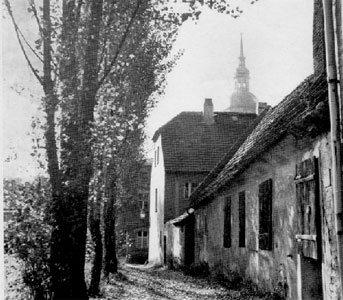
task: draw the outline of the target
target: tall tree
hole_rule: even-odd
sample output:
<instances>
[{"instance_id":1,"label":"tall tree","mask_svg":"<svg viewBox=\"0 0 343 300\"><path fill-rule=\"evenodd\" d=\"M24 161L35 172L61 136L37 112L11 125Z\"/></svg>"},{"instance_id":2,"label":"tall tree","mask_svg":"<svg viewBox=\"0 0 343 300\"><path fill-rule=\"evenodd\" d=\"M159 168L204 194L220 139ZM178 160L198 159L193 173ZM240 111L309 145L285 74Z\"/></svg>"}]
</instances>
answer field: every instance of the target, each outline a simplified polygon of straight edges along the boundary
<instances>
[{"instance_id":1,"label":"tall tree","mask_svg":"<svg viewBox=\"0 0 343 300\"><path fill-rule=\"evenodd\" d=\"M100 98L100 93L122 100L125 105L111 107L116 117L126 116L130 120L125 123L129 132L134 131L134 123L137 113L128 113L128 104L144 112L143 117L138 114L138 119L145 120L147 105L137 100L141 98L147 100L152 91L157 90L156 85L165 74L166 64L160 64L170 50L176 27L189 16L196 17L201 13L197 6L206 4L222 11L222 1L189 1L190 13L175 13L166 0L92 0L88 1L78 0L44 0L41 8L36 7L35 0L29 0L29 11L38 25L40 38L36 43L36 50L22 33L17 23L9 0L4 1L13 23L20 47L32 72L42 86L44 93L43 103L46 116L45 137L46 144L47 166L51 188L53 225L51 243L52 299L88 299L84 276L84 259L87 224L87 203L89 196L89 185L93 170L93 159L92 146L94 141L92 131L94 120L94 110ZM152 66L136 64L139 69L138 88L136 84L134 68L126 68L126 75L121 71L137 57L151 57L146 62ZM108 171L111 179L119 190L117 177L121 165L114 161ZM143 48L141 56L131 53L131 49ZM35 66L32 59L32 54L41 62L41 66ZM156 77L154 68L162 66ZM117 129L123 135L124 130L118 124ZM112 211L112 201L107 207ZM160 46L164 51L158 51ZM116 153L120 153L119 146ZM127 101L132 98L136 101Z\"/></svg>"},{"instance_id":2,"label":"tall tree","mask_svg":"<svg viewBox=\"0 0 343 300\"><path fill-rule=\"evenodd\" d=\"M9 0L4 0L12 20L22 50L33 73L42 86L45 95L43 100L46 117L45 137L46 141L47 164L52 190L52 206L53 224L51 244L52 299L88 299L84 277L84 259L87 224L87 204L89 193L89 184L92 173L92 134L91 130L94 119L94 108L97 103L99 90L108 84L108 78L120 69L119 59L128 39L134 33L132 29L140 16L145 16L148 12L157 13L155 5L164 1L135 0L125 1L126 11L122 1L98 0L87 1L75 0L63 0L60 7L59 1L45 0L40 11L33 0L29 1L29 9L37 22L41 38L37 43L38 49L34 49L25 38L17 24ZM42 63L41 67L35 67L29 55L31 51ZM60 114L61 122L57 121ZM61 132L59 137L56 130Z\"/></svg>"}]
</instances>

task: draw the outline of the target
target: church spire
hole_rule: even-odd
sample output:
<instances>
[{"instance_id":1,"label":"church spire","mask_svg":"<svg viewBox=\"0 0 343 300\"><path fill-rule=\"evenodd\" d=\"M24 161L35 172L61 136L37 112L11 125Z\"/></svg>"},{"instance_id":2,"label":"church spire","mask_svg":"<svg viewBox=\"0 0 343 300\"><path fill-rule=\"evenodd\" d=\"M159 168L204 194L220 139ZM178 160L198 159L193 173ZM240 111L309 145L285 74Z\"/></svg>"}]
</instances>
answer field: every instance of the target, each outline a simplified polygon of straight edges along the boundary
<instances>
[{"instance_id":1,"label":"church spire","mask_svg":"<svg viewBox=\"0 0 343 300\"><path fill-rule=\"evenodd\" d=\"M249 82L250 76L249 71L246 67L245 63L245 59L243 45L243 36L241 32L240 45L240 56L238 57L239 61L238 67L236 68L235 79L235 90L230 99L230 106L225 110L227 111L245 113L257 113L257 106L258 101L256 97L249 91Z\"/></svg>"},{"instance_id":2,"label":"church spire","mask_svg":"<svg viewBox=\"0 0 343 300\"><path fill-rule=\"evenodd\" d=\"M249 70L246 68L245 63L245 58L243 50L243 39L242 34L241 32L240 48L239 65L237 69L236 68L235 81L236 90L239 91L246 90L244 91L249 91Z\"/></svg>"},{"instance_id":3,"label":"church spire","mask_svg":"<svg viewBox=\"0 0 343 300\"><path fill-rule=\"evenodd\" d=\"M245 66L245 58L243 50L243 35L241 32L240 48L240 58L239 56L240 61L240 65Z\"/></svg>"}]
</instances>

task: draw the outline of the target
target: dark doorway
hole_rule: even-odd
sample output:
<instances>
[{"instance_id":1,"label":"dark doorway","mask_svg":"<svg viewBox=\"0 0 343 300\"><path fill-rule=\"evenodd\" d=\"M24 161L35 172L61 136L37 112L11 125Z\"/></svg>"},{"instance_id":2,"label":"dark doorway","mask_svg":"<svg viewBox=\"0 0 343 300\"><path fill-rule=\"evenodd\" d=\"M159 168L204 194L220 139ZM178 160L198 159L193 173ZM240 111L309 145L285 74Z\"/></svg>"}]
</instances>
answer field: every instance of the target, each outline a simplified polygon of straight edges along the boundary
<instances>
[{"instance_id":1,"label":"dark doorway","mask_svg":"<svg viewBox=\"0 0 343 300\"><path fill-rule=\"evenodd\" d=\"M195 220L194 214L191 214L187 220L187 222L185 225L185 265L190 265L195 262L194 261L194 250L195 242L194 238L195 238L194 234Z\"/></svg>"}]
</instances>

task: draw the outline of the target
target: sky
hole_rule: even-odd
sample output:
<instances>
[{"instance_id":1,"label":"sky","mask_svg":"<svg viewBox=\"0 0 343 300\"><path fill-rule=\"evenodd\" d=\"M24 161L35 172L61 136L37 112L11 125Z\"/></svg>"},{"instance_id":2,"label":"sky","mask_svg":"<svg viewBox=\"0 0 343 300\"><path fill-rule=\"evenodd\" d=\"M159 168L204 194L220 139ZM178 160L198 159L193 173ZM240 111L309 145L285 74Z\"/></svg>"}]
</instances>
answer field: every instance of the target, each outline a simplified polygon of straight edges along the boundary
<instances>
[{"instance_id":1,"label":"sky","mask_svg":"<svg viewBox=\"0 0 343 300\"><path fill-rule=\"evenodd\" d=\"M167 77L167 85L164 96L158 98L158 103L149 116L146 131L148 138L147 145L148 153L152 146L151 139L157 129L182 111L202 111L205 98L212 98L215 111L221 111L229 106L229 99L234 87L234 75L238 62L241 32L243 34L244 50L246 65L250 72L250 91L262 102L266 102L274 107L304 79L313 72L312 59L312 24L313 2L308 0L260 0L252 6L249 1L240 0L244 12L238 19L206 9L197 22L189 21L184 23L175 42L172 54L184 48L184 54ZM10 161L3 163L4 177L20 177L26 179L36 175L39 170L31 155L32 139L31 118L41 114L37 109L41 92L36 80L30 72L21 52L8 19L2 19L2 81L3 149L3 157ZM23 23L23 33L34 39L33 31Z\"/></svg>"},{"instance_id":2,"label":"sky","mask_svg":"<svg viewBox=\"0 0 343 300\"><path fill-rule=\"evenodd\" d=\"M148 123L147 132L150 138L156 130L174 116L183 111L202 111L205 98L213 98L214 111L221 111L228 107L230 96L234 89L234 76L238 61L240 46L240 34L243 33L244 54L246 58L246 65L250 72L250 91L257 97L260 102L266 102L273 106L278 103L289 93L307 76L313 72L312 57L312 24L313 2L302 0L261 0L252 5L244 5L244 13L237 19L208 10L202 14L198 23L189 22L184 25L175 44L174 49L185 49L185 53L167 79L168 83L164 97L159 98L159 104L152 112ZM241 1L247 4L251 1Z\"/></svg>"}]
</instances>

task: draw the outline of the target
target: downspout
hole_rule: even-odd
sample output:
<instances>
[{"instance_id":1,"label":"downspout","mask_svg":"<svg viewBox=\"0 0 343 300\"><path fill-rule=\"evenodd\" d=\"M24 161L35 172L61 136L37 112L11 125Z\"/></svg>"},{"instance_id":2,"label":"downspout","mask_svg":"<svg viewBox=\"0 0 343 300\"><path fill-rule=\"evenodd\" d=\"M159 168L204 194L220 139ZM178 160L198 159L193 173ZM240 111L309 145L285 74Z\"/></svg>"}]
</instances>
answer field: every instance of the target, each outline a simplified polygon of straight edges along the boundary
<instances>
[{"instance_id":1,"label":"downspout","mask_svg":"<svg viewBox=\"0 0 343 300\"><path fill-rule=\"evenodd\" d=\"M339 82L337 76L337 69L335 51L335 38L333 14L333 5L332 0L323 0L324 18L325 41L326 51L326 65L327 71L329 104L331 127L331 140L332 162L332 177L335 217L335 222L338 246L337 247L338 254L339 274L341 291L340 291L342 300L343 298L342 286L343 282L342 276L343 272L343 233L342 210L342 173L341 150L340 116L338 86Z\"/></svg>"}]
</instances>

